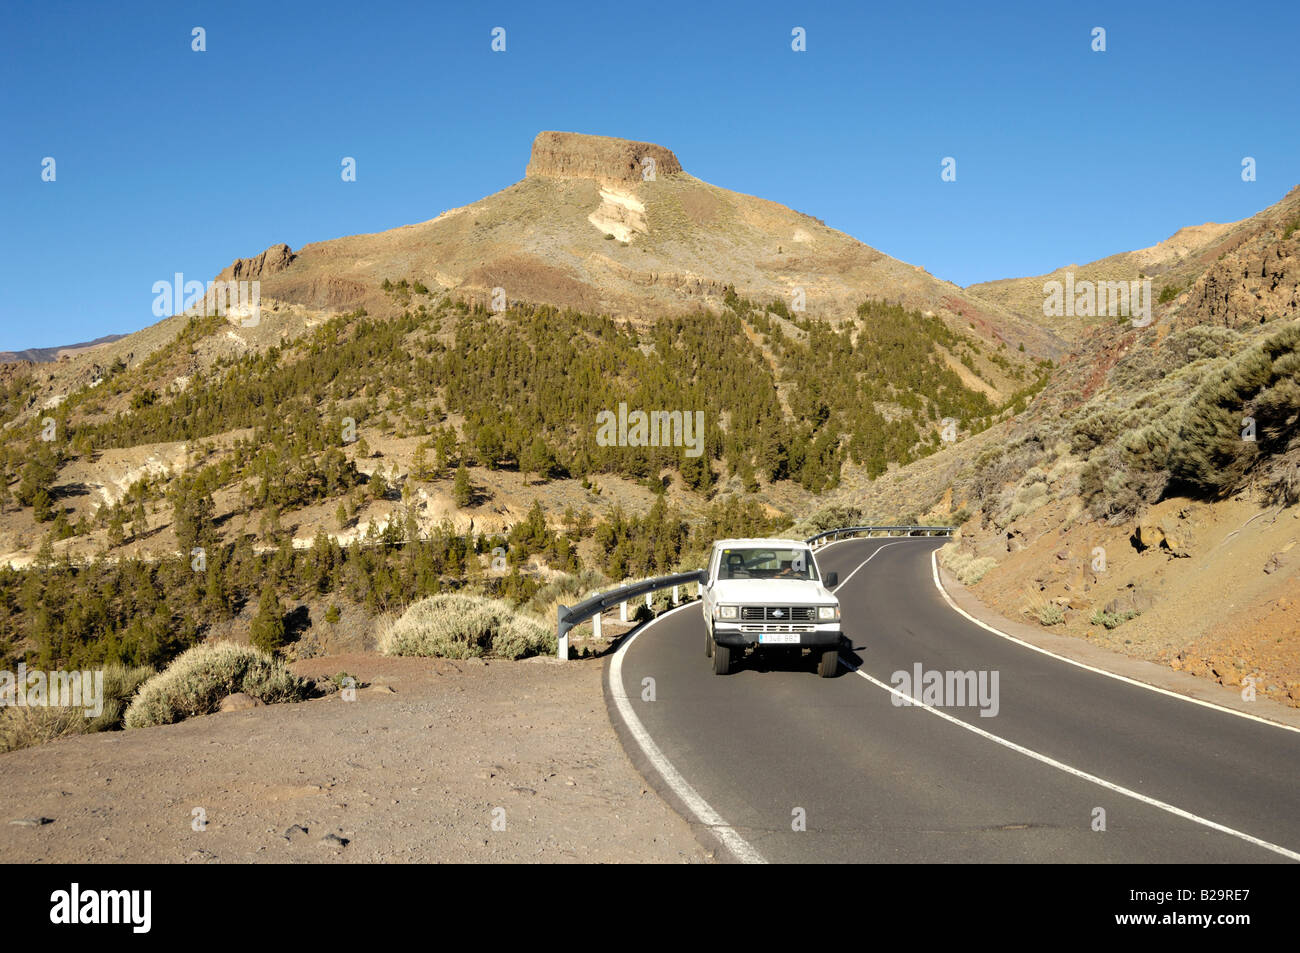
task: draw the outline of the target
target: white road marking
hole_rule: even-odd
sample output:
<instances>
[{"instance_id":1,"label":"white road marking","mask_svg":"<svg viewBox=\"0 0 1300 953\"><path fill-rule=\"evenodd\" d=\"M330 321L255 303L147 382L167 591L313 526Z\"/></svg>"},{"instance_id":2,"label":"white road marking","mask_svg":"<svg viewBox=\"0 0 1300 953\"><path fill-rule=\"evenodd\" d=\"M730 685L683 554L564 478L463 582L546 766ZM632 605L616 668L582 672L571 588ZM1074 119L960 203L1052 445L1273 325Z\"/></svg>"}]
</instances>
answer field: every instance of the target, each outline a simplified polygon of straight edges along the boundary
<instances>
[{"instance_id":1,"label":"white road marking","mask_svg":"<svg viewBox=\"0 0 1300 953\"><path fill-rule=\"evenodd\" d=\"M1288 849L1191 813L1175 806L1132 790L1076 768L998 736L932 706L923 703L897 688L880 681L867 673L850 665L841 657L841 664L874 685L908 701L909 707L920 707L941 718L998 744L1069 774L1195 823L1229 835L1296 861L1300 861L1300 853Z\"/></svg>"},{"instance_id":2,"label":"white road marking","mask_svg":"<svg viewBox=\"0 0 1300 953\"><path fill-rule=\"evenodd\" d=\"M653 620L626 641L614 654L609 669L609 687L617 708L628 729L650 762L699 823L710 829L741 863L760 864L767 862L734 828L730 826L686 780L657 746L634 711L623 687L621 668L624 654L637 637L659 621L683 609L700 607L697 601L671 610Z\"/></svg>"},{"instance_id":3,"label":"white road marking","mask_svg":"<svg viewBox=\"0 0 1300 953\"><path fill-rule=\"evenodd\" d=\"M897 544L897 542L884 544L877 549L865 560L849 573L835 588L832 592L837 592L862 568L884 549Z\"/></svg>"},{"instance_id":4,"label":"white road marking","mask_svg":"<svg viewBox=\"0 0 1300 953\"><path fill-rule=\"evenodd\" d=\"M1300 728L1170 690L1112 672L1056 653L1005 633L977 619L958 606L942 585L938 571L936 550L932 555L932 573L934 584L944 599L952 609L976 625L994 634L1024 647L1083 669L1153 692L1281 729L1297 732Z\"/></svg>"}]
</instances>

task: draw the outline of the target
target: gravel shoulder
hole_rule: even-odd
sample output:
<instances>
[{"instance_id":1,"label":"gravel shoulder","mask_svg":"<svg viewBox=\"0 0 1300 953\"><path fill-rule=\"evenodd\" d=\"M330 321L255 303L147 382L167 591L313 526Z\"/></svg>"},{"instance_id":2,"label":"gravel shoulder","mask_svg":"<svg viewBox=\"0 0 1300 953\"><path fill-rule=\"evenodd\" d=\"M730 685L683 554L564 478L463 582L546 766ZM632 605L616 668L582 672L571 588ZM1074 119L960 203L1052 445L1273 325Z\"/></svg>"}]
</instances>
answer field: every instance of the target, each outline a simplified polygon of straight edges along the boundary
<instances>
[{"instance_id":1,"label":"gravel shoulder","mask_svg":"<svg viewBox=\"0 0 1300 953\"><path fill-rule=\"evenodd\" d=\"M355 654L311 659L293 665L300 675L319 676L346 671L362 681L352 702L337 694L306 702L215 714L169 726L75 737L0 756L0 861L11 863L486 862L710 862L686 823L651 790L627 758L604 710L600 661L454 661ZM199 808L207 827L196 831Z\"/></svg>"}]
</instances>

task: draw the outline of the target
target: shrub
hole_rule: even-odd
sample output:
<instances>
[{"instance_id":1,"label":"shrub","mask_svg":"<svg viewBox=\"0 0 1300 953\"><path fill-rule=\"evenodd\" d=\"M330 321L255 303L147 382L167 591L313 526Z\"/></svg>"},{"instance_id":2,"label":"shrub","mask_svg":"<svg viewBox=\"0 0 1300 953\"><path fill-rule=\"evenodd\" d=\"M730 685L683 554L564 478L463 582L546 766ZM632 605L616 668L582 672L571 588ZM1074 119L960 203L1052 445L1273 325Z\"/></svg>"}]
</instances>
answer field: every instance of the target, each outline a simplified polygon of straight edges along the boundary
<instances>
[{"instance_id":1,"label":"shrub","mask_svg":"<svg viewBox=\"0 0 1300 953\"><path fill-rule=\"evenodd\" d=\"M1300 323L1295 323L1238 354L1217 374L1206 381L1187 405L1168 452L1168 469L1177 482L1217 495L1225 495L1240 487L1245 475L1261 456L1284 452L1296 436L1300 406ZM1243 417L1255 417L1258 431L1254 441L1242 439Z\"/></svg>"},{"instance_id":2,"label":"shrub","mask_svg":"<svg viewBox=\"0 0 1300 953\"><path fill-rule=\"evenodd\" d=\"M938 557L940 564L954 574L963 585L972 586L978 583L988 571L996 565L996 560L990 557L978 557L960 548L956 542L946 544L940 548Z\"/></svg>"},{"instance_id":3,"label":"shrub","mask_svg":"<svg viewBox=\"0 0 1300 953\"><path fill-rule=\"evenodd\" d=\"M1110 613L1098 608L1091 617L1092 624L1101 625L1110 630L1137 616L1137 612L1132 610L1115 613Z\"/></svg>"},{"instance_id":4,"label":"shrub","mask_svg":"<svg viewBox=\"0 0 1300 953\"><path fill-rule=\"evenodd\" d=\"M7 707L0 711L0 752L20 749L47 742L63 736L119 729L122 725L123 714L138 689L155 672L147 666L131 667L110 663L103 668L103 708L101 714L93 718L86 717L84 708L30 707Z\"/></svg>"},{"instance_id":5,"label":"shrub","mask_svg":"<svg viewBox=\"0 0 1300 953\"><path fill-rule=\"evenodd\" d=\"M1164 304L1174 300L1183 290L1182 286L1178 285L1166 285L1161 290L1157 299L1159 303Z\"/></svg>"},{"instance_id":6,"label":"shrub","mask_svg":"<svg viewBox=\"0 0 1300 953\"><path fill-rule=\"evenodd\" d=\"M1040 624L1044 626L1050 626L1064 622L1064 610L1059 606L1054 603L1045 603L1038 608L1035 614Z\"/></svg>"},{"instance_id":7,"label":"shrub","mask_svg":"<svg viewBox=\"0 0 1300 953\"><path fill-rule=\"evenodd\" d=\"M433 656L460 659L475 657L493 657L513 659L556 651L555 633L540 621L515 611L505 601L457 593L433 595L410 606L403 615L383 631L379 642L385 655Z\"/></svg>"},{"instance_id":8,"label":"shrub","mask_svg":"<svg viewBox=\"0 0 1300 953\"><path fill-rule=\"evenodd\" d=\"M307 683L290 672L284 663L252 647L225 642L213 642L195 646L179 656L162 672L144 683L126 713L123 725L129 729L177 722L189 717L216 712L223 697L239 692L244 692L266 704L304 700L310 691Z\"/></svg>"}]
</instances>

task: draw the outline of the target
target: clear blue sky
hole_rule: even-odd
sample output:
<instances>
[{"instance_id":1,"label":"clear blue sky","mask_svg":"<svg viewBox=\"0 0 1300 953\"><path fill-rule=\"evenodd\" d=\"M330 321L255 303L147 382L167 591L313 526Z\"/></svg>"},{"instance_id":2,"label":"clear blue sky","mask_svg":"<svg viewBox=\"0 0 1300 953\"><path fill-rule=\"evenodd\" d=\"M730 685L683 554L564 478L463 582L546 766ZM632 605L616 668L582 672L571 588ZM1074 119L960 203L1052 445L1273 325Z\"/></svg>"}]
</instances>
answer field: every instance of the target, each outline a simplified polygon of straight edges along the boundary
<instances>
[{"instance_id":1,"label":"clear blue sky","mask_svg":"<svg viewBox=\"0 0 1300 953\"><path fill-rule=\"evenodd\" d=\"M716 185L777 200L957 284L1036 273L1157 242L1184 225L1241 219L1277 201L1300 180L1300 3L1253 3L800 3L671 4L246 2L7 3L0 14L0 349L56 345L152 324L152 284L178 271L205 282L233 260L282 241L292 245L419 222L520 180L537 130L562 129L653 141L674 150L689 172ZM357 183L340 181L343 156L357 158ZM1241 181L1241 157L1257 158L1257 182ZM940 181L940 160L957 158L957 182ZM506 53L489 49L494 26L506 27ZM1107 29L1107 52L1089 48L1095 25ZM807 52L789 48L795 25L807 30ZM190 50L194 26L206 28L206 53ZM45 156L57 160L57 181L40 181Z\"/></svg>"}]
</instances>

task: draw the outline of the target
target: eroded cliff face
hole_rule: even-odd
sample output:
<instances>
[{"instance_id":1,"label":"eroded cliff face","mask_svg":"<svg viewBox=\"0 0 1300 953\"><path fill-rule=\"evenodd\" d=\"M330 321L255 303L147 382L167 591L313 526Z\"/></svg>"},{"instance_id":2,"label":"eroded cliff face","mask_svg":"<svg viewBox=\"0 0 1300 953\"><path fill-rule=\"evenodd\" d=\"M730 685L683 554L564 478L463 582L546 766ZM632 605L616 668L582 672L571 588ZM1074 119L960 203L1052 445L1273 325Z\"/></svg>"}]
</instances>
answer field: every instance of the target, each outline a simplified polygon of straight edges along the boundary
<instances>
[{"instance_id":1,"label":"eroded cliff face","mask_svg":"<svg viewBox=\"0 0 1300 953\"><path fill-rule=\"evenodd\" d=\"M683 171L680 162L670 150L654 144L601 136L543 130L534 141L525 176L532 178L590 179L603 184L633 185L646 179L647 159L653 160L654 176L659 177Z\"/></svg>"},{"instance_id":2,"label":"eroded cliff face","mask_svg":"<svg viewBox=\"0 0 1300 953\"><path fill-rule=\"evenodd\" d=\"M1296 187L1279 203L1256 217L1259 221L1237 246L1225 252L1196 279L1179 302L1175 325L1211 324L1237 328L1279 320L1293 319L1300 311L1300 187Z\"/></svg>"}]
</instances>

